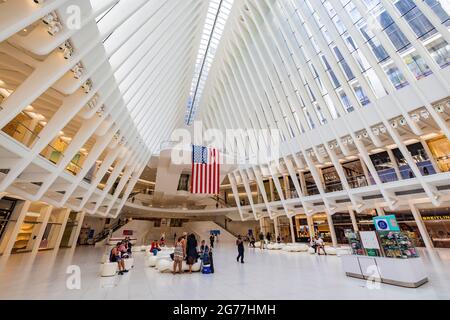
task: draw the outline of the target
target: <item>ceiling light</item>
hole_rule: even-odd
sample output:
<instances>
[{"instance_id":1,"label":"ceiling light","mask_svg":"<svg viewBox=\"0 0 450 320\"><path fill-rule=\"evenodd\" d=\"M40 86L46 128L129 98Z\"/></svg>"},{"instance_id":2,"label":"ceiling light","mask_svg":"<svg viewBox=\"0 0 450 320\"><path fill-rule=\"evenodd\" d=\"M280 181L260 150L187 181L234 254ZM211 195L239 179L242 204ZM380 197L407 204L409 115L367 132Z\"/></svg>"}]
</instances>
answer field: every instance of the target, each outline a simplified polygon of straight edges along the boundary
<instances>
[{"instance_id":1,"label":"ceiling light","mask_svg":"<svg viewBox=\"0 0 450 320\"><path fill-rule=\"evenodd\" d=\"M425 119L428 119L429 117L429 112L425 110L422 110L420 113L421 117Z\"/></svg>"}]
</instances>

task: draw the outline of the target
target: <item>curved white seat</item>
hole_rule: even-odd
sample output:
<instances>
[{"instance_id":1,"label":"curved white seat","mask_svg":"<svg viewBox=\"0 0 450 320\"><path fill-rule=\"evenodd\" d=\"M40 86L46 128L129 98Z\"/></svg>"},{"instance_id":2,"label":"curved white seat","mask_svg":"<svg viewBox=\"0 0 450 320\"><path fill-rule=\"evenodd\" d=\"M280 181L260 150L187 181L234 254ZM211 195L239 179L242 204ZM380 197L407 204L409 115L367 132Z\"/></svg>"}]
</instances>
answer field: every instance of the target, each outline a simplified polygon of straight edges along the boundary
<instances>
[{"instance_id":1,"label":"curved white seat","mask_svg":"<svg viewBox=\"0 0 450 320\"><path fill-rule=\"evenodd\" d=\"M337 253L337 249L334 247L329 246L325 246L325 250L328 256L329 255L336 255Z\"/></svg>"},{"instance_id":2,"label":"curved white seat","mask_svg":"<svg viewBox=\"0 0 450 320\"><path fill-rule=\"evenodd\" d=\"M350 255L352 254L352 252L351 248L339 248L336 250L337 256Z\"/></svg>"},{"instance_id":3,"label":"curved white seat","mask_svg":"<svg viewBox=\"0 0 450 320\"><path fill-rule=\"evenodd\" d=\"M160 258L161 257L151 255L145 258L145 265L148 267L155 267L157 263L157 262Z\"/></svg>"},{"instance_id":4,"label":"curved white seat","mask_svg":"<svg viewBox=\"0 0 450 320\"><path fill-rule=\"evenodd\" d=\"M132 258L128 258L130 259L124 259L124 263L126 271L127 270L129 270L134 267L134 259Z\"/></svg>"},{"instance_id":5,"label":"curved white seat","mask_svg":"<svg viewBox=\"0 0 450 320\"><path fill-rule=\"evenodd\" d=\"M288 244L290 245L286 245L282 250L288 252L307 252L309 248L306 244Z\"/></svg>"},{"instance_id":6,"label":"curved white seat","mask_svg":"<svg viewBox=\"0 0 450 320\"><path fill-rule=\"evenodd\" d=\"M140 252L141 250L141 246L133 246L131 249L132 252Z\"/></svg>"},{"instance_id":7,"label":"curved white seat","mask_svg":"<svg viewBox=\"0 0 450 320\"><path fill-rule=\"evenodd\" d=\"M109 261L109 256L108 254L104 254L102 257L101 262L102 264L110 262Z\"/></svg>"},{"instance_id":8,"label":"curved white seat","mask_svg":"<svg viewBox=\"0 0 450 320\"><path fill-rule=\"evenodd\" d=\"M195 272L199 272L201 268L201 260L199 259L192 267L192 271ZM182 269L183 271L187 271L189 270L189 266L187 265L186 261L183 261L182 265Z\"/></svg>"},{"instance_id":9,"label":"curved white seat","mask_svg":"<svg viewBox=\"0 0 450 320\"><path fill-rule=\"evenodd\" d=\"M173 269L173 262L169 260L165 259L160 259L157 261L156 268L157 268L159 272L163 273L166 272L171 272Z\"/></svg>"},{"instance_id":10,"label":"curved white seat","mask_svg":"<svg viewBox=\"0 0 450 320\"><path fill-rule=\"evenodd\" d=\"M110 277L115 276L118 269L118 267L117 263L113 263L107 262L102 265L101 272L101 277Z\"/></svg>"},{"instance_id":11,"label":"curved white seat","mask_svg":"<svg viewBox=\"0 0 450 320\"><path fill-rule=\"evenodd\" d=\"M310 247L308 249L308 253L312 254L316 253L315 252L314 248Z\"/></svg>"}]
</instances>

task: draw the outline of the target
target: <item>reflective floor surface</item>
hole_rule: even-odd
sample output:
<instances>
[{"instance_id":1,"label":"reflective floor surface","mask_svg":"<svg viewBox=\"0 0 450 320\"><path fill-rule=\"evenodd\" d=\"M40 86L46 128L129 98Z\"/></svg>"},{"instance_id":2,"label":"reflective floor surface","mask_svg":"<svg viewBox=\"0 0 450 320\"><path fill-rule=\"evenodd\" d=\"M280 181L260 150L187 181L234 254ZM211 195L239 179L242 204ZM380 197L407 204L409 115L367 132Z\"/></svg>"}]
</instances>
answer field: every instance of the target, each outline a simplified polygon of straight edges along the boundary
<instances>
[{"instance_id":1,"label":"reflective floor surface","mask_svg":"<svg viewBox=\"0 0 450 320\"><path fill-rule=\"evenodd\" d=\"M305 253L291 253L276 251L263 251L246 248L246 264L236 263L236 248L231 244L220 243L215 252L215 273L211 275L195 274L172 275L159 273L154 269L144 267L144 253L135 253L135 268L125 275L102 279L99 275L101 257L105 252L105 248L80 247L75 250L61 249L56 256L53 252L43 252L33 257L29 254L14 255L0 264L0 299L174 299L179 300L202 299L395 299L450 299L450 249L436 250L431 254L423 250L422 255L431 281L416 289L403 288L390 285L368 286L366 281L346 277L342 270L340 258L336 256L316 256ZM72 271L80 270L80 289L70 289L78 283Z\"/></svg>"}]
</instances>

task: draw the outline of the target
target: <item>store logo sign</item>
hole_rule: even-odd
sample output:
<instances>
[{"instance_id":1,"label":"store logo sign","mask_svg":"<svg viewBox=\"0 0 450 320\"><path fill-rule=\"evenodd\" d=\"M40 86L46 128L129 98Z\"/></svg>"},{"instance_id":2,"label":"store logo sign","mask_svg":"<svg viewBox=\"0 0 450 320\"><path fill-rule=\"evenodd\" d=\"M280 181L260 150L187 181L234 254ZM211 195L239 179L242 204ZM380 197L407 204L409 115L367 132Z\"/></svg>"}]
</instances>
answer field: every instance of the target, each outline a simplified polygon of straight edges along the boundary
<instances>
[{"instance_id":1,"label":"store logo sign","mask_svg":"<svg viewBox=\"0 0 450 320\"><path fill-rule=\"evenodd\" d=\"M422 220L426 221L441 220L450 220L450 216L448 215L441 215L437 216L422 216Z\"/></svg>"},{"instance_id":2,"label":"store logo sign","mask_svg":"<svg viewBox=\"0 0 450 320\"><path fill-rule=\"evenodd\" d=\"M395 215L388 215L390 216L376 217L373 220L377 231L400 231L400 229L396 219Z\"/></svg>"}]
</instances>

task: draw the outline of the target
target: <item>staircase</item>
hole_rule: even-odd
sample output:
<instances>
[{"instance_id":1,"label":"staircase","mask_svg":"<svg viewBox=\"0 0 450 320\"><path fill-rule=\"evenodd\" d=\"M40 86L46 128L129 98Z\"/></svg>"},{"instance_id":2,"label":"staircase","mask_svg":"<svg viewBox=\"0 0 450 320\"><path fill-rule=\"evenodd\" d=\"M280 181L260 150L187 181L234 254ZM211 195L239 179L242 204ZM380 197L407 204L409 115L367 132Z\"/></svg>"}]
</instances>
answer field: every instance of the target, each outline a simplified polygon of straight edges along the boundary
<instances>
[{"instance_id":1,"label":"staircase","mask_svg":"<svg viewBox=\"0 0 450 320\"><path fill-rule=\"evenodd\" d=\"M115 224L114 226L106 228L101 232L94 237L94 244L101 242L105 240L113 233L128 223L128 222L126 219L125 221L121 221Z\"/></svg>"},{"instance_id":2,"label":"staircase","mask_svg":"<svg viewBox=\"0 0 450 320\"><path fill-rule=\"evenodd\" d=\"M200 221L198 222L189 222L185 224L186 229L187 228L199 236L201 240L205 240L209 239L211 229L212 230L220 230L219 241L222 242L226 242L235 243L236 237L228 231L223 228L216 223L211 221Z\"/></svg>"}]
</instances>

